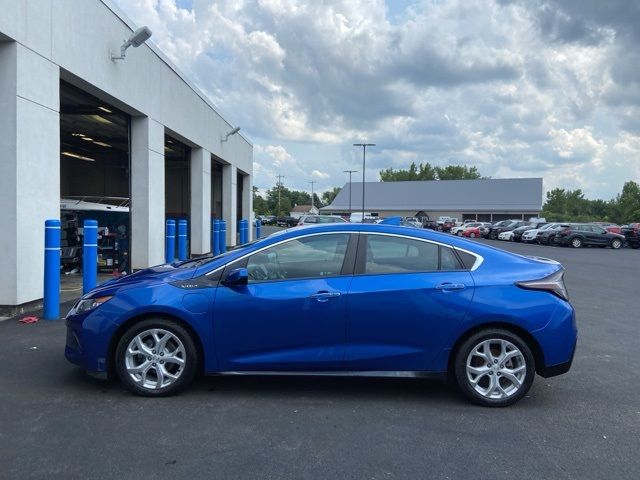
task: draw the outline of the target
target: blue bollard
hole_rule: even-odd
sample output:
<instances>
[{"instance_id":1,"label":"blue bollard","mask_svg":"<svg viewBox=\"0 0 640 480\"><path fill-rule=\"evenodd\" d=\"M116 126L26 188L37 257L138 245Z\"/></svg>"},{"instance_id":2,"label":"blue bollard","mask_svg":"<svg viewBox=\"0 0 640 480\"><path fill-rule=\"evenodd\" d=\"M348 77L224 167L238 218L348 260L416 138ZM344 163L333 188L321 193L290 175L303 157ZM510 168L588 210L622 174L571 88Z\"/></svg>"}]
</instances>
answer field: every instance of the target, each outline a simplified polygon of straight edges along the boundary
<instances>
[{"instance_id":1,"label":"blue bollard","mask_svg":"<svg viewBox=\"0 0 640 480\"><path fill-rule=\"evenodd\" d=\"M43 318L46 320L56 320L59 318L60 290L60 249L61 225L60 221L55 219L45 221L45 241L44 264L44 281L43 304Z\"/></svg>"},{"instance_id":2,"label":"blue bollard","mask_svg":"<svg viewBox=\"0 0 640 480\"><path fill-rule=\"evenodd\" d=\"M261 222L258 218L255 222L256 232L256 239L260 239L261 237Z\"/></svg>"},{"instance_id":3,"label":"blue bollard","mask_svg":"<svg viewBox=\"0 0 640 480\"><path fill-rule=\"evenodd\" d=\"M221 220L220 223L219 239L220 253L225 253L227 249L226 246L226 222L223 220Z\"/></svg>"},{"instance_id":4,"label":"blue bollard","mask_svg":"<svg viewBox=\"0 0 640 480\"><path fill-rule=\"evenodd\" d=\"M83 294L87 293L96 287L97 283L97 238L98 222L95 220L85 220L83 227L84 234L83 237Z\"/></svg>"},{"instance_id":5,"label":"blue bollard","mask_svg":"<svg viewBox=\"0 0 640 480\"><path fill-rule=\"evenodd\" d=\"M248 243L249 239L249 221L245 219L243 221L243 244L244 244Z\"/></svg>"},{"instance_id":6,"label":"blue bollard","mask_svg":"<svg viewBox=\"0 0 640 480\"><path fill-rule=\"evenodd\" d=\"M187 260L187 220L183 219L178 219L178 257L179 261L183 261Z\"/></svg>"},{"instance_id":7,"label":"blue bollard","mask_svg":"<svg viewBox=\"0 0 640 480\"><path fill-rule=\"evenodd\" d=\"M175 258L175 244L176 224L174 220L167 220L166 223L165 253L165 261L168 265L173 262Z\"/></svg>"},{"instance_id":8,"label":"blue bollard","mask_svg":"<svg viewBox=\"0 0 640 480\"><path fill-rule=\"evenodd\" d=\"M239 245L244 245L242 244L246 243L245 238L245 226L244 222L246 222L242 219L238 221Z\"/></svg>"},{"instance_id":9,"label":"blue bollard","mask_svg":"<svg viewBox=\"0 0 640 480\"><path fill-rule=\"evenodd\" d=\"M212 248L214 256L216 256L220 254L220 222L218 219L214 219L213 222L213 248Z\"/></svg>"}]
</instances>

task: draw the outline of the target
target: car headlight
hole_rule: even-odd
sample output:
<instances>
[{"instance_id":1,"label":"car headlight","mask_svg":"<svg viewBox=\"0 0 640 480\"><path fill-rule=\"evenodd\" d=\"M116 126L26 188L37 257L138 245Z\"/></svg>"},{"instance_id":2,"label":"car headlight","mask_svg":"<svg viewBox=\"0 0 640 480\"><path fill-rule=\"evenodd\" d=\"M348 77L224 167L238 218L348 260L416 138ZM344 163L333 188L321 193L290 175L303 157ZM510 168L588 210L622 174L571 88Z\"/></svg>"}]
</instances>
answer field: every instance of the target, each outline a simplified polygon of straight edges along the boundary
<instances>
[{"instance_id":1,"label":"car headlight","mask_svg":"<svg viewBox=\"0 0 640 480\"><path fill-rule=\"evenodd\" d=\"M101 297L82 299L77 303L72 312L74 314L81 314L89 311L94 309L98 307L112 298L112 296L104 296Z\"/></svg>"}]
</instances>

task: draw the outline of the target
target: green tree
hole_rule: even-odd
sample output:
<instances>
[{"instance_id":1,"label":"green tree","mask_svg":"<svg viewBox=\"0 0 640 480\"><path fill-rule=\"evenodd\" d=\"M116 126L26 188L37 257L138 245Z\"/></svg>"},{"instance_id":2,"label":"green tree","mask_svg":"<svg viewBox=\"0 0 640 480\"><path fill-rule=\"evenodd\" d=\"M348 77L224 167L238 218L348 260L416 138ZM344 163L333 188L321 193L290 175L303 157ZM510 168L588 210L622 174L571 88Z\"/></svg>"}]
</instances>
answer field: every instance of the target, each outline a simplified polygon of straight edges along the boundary
<instances>
[{"instance_id":1,"label":"green tree","mask_svg":"<svg viewBox=\"0 0 640 480\"><path fill-rule=\"evenodd\" d=\"M484 178L478 171L476 167L469 167L462 165L451 165L444 167L433 166L428 163L416 165L413 161L408 169L397 169L390 168L380 171L380 180L384 182L393 181L453 180L474 179Z\"/></svg>"},{"instance_id":2,"label":"green tree","mask_svg":"<svg viewBox=\"0 0 640 480\"><path fill-rule=\"evenodd\" d=\"M340 187L334 187L333 189L323 192L321 198L323 204L326 205L330 205L333 201L342 188Z\"/></svg>"},{"instance_id":3,"label":"green tree","mask_svg":"<svg viewBox=\"0 0 640 480\"><path fill-rule=\"evenodd\" d=\"M267 215L270 213L268 208L267 201L260 195L256 186L253 186L253 208L256 215Z\"/></svg>"}]
</instances>

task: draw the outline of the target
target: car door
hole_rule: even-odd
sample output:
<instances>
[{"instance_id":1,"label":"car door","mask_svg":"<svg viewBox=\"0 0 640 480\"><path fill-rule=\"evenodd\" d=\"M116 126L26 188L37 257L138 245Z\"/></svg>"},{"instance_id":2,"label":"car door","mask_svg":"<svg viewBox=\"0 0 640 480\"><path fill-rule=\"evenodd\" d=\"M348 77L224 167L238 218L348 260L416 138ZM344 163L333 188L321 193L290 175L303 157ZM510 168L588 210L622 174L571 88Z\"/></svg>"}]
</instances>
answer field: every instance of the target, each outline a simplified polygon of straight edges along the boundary
<instances>
[{"instance_id":1,"label":"car door","mask_svg":"<svg viewBox=\"0 0 640 480\"><path fill-rule=\"evenodd\" d=\"M379 234L361 234L359 243L355 274L349 292L348 314L346 336L345 369L357 371L424 371L441 351L463 319L473 295L474 285L470 272L465 269L453 249L430 242L397 235Z\"/></svg>"},{"instance_id":2,"label":"car door","mask_svg":"<svg viewBox=\"0 0 640 480\"><path fill-rule=\"evenodd\" d=\"M593 244L600 245L608 245L610 239L608 235L606 230L598 226L594 225L590 227L592 231L592 238Z\"/></svg>"},{"instance_id":3,"label":"car door","mask_svg":"<svg viewBox=\"0 0 640 480\"><path fill-rule=\"evenodd\" d=\"M353 275L357 234L341 232L332 232L295 237L258 251L225 267L221 282L216 292L213 322L220 371L264 371L335 370L343 367L347 295ZM249 277L247 285L235 286L224 286L225 275L239 267L246 267Z\"/></svg>"}]
</instances>

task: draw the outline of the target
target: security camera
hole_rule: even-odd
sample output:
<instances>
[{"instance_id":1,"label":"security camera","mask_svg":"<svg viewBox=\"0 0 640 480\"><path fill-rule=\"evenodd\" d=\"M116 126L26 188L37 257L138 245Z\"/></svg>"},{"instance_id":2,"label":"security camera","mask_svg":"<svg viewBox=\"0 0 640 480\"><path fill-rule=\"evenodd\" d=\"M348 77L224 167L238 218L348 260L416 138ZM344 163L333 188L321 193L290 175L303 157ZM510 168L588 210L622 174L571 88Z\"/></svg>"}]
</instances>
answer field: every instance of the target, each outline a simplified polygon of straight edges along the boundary
<instances>
[{"instance_id":1,"label":"security camera","mask_svg":"<svg viewBox=\"0 0 640 480\"><path fill-rule=\"evenodd\" d=\"M222 138L221 137L221 142L226 142L230 136L237 134L240 130L242 128L238 127L236 127L229 132Z\"/></svg>"},{"instance_id":2,"label":"security camera","mask_svg":"<svg viewBox=\"0 0 640 480\"><path fill-rule=\"evenodd\" d=\"M125 42L120 48L120 55L118 56L111 54L111 59L115 61L116 60L123 60L126 55L126 50L131 46L136 48L143 44L152 36L152 32L147 26L143 26L134 31L132 35Z\"/></svg>"}]
</instances>

